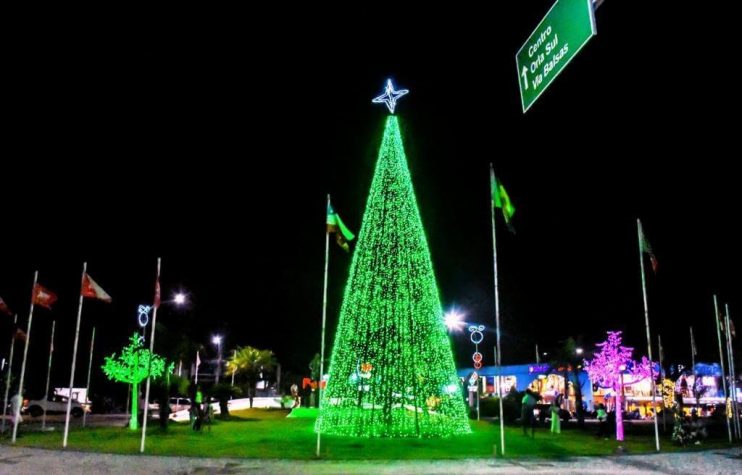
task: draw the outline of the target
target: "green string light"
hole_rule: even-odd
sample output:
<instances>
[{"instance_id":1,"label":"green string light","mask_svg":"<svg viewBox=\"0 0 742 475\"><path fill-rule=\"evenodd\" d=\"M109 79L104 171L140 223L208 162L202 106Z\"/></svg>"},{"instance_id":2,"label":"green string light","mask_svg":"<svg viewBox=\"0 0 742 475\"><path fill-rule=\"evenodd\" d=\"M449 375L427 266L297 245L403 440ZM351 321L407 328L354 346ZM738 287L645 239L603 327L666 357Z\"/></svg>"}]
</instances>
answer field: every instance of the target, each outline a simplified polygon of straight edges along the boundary
<instances>
[{"instance_id":1,"label":"green string light","mask_svg":"<svg viewBox=\"0 0 742 475\"><path fill-rule=\"evenodd\" d=\"M115 381L131 384L132 386L130 429L134 430L138 429L138 385L150 375L154 378L160 377L166 370L166 362L164 358L151 352L143 346L143 339L135 332L129 339L129 345L123 348L120 356L115 354L105 357L105 364L101 367L108 378ZM167 372L172 372L174 365L172 362L167 368Z\"/></svg>"},{"instance_id":2,"label":"green string light","mask_svg":"<svg viewBox=\"0 0 742 475\"><path fill-rule=\"evenodd\" d=\"M437 285L404 151L397 117L389 115L365 212L347 283L320 413L315 429L325 434L374 437L436 437L470 433L470 427L449 341L443 320Z\"/></svg>"}]
</instances>

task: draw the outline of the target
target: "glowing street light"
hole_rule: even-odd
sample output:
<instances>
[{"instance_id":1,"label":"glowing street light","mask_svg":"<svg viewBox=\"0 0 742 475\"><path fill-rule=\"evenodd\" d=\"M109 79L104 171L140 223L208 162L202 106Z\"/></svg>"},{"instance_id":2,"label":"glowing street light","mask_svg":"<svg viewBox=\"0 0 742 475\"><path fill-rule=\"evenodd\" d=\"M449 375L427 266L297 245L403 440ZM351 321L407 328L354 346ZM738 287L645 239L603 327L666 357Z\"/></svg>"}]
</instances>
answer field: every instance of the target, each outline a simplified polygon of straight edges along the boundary
<instances>
[{"instance_id":1,"label":"glowing street light","mask_svg":"<svg viewBox=\"0 0 742 475\"><path fill-rule=\"evenodd\" d=\"M218 360L216 372L215 377L215 384L219 383L221 369L222 353L221 348L222 336L217 335L212 338L212 342L217 345L218 349Z\"/></svg>"},{"instance_id":2,"label":"glowing street light","mask_svg":"<svg viewBox=\"0 0 742 475\"><path fill-rule=\"evenodd\" d=\"M451 309L445 314L444 319L444 323L449 331L457 332L462 331L466 324L463 320L464 314L455 309Z\"/></svg>"},{"instance_id":3,"label":"glowing street light","mask_svg":"<svg viewBox=\"0 0 742 475\"><path fill-rule=\"evenodd\" d=\"M174 303L177 305L182 305L186 303L186 296L184 293L180 292L174 296Z\"/></svg>"},{"instance_id":4,"label":"glowing street light","mask_svg":"<svg viewBox=\"0 0 742 475\"><path fill-rule=\"evenodd\" d=\"M576 347L575 353L578 355L582 355L583 353L583 349L579 347L577 349Z\"/></svg>"}]
</instances>

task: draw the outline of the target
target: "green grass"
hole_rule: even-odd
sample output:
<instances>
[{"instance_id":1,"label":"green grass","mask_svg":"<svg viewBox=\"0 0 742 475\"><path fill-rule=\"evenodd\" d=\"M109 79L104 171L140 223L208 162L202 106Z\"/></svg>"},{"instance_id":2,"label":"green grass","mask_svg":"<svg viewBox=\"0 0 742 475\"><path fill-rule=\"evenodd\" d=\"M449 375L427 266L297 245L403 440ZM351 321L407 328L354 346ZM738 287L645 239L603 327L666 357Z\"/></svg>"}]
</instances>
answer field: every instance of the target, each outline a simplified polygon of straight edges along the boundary
<instances>
[{"instance_id":1,"label":"green grass","mask_svg":"<svg viewBox=\"0 0 742 475\"><path fill-rule=\"evenodd\" d=\"M193 432L187 424L173 424L163 433L156 424L148 432L146 453L152 455L176 455L180 456L309 459L314 458L316 436L313 431L314 419L310 417L286 418L288 411L252 409L234 412L231 420L218 422L200 432ZM442 439L374 439L327 436L322 437L322 456L326 459L346 460L355 459L451 459L492 457L494 444L499 444L499 427L494 423L472 421L473 434ZM506 447L508 457L537 457L554 458L585 455L608 455L613 453L619 444L616 440L595 439L591 431L568 430L559 435L552 435L544 428L537 431L535 438L523 436L519 427L506 428ZM69 450L126 454L138 454L141 432L119 427L73 429L69 436ZM62 449L62 431L48 432L24 432L17 445L52 449ZM629 435L623 444L630 454L654 452L654 437L649 435ZM728 447L725 440L711 440L687 450L709 449ZM664 451L682 451L667 439L662 441Z\"/></svg>"}]
</instances>

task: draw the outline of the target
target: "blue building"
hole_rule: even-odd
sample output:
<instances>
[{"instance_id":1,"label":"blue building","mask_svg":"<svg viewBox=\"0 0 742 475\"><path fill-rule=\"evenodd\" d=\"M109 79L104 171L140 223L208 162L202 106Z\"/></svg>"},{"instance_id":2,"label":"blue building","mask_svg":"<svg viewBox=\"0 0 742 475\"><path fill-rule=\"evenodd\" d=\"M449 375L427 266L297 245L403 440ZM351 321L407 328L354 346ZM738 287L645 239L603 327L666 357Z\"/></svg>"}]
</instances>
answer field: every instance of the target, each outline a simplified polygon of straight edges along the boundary
<instances>
[{"instance_id":1,"label":"blue building","mask_svg":"<svg viewBox=\"0 0 742 475\"><path fill-rule=\"evenodd\" d=\"M553 368L548 364L534 364L510 365L500 367L500 373L503 384L502 390L504 395L513 388L520 392L524 391L528 388L539 393L542 397L541 402L549 405L557 394L564 394L564 371L557 368ZM485 366L478 370L471 368L459 368L456 373L469 384L474 373L478 374L476 379L482 379L480 385L482 397L497 396L497 366ZM577 370L577 376L582 392L582 398L587 410L591 411L593 407L593 389L587 374L581 370ZM574 373L569 373L567 406L571 411L575 411L574 378Z\"/></svg>"}]
</instances>

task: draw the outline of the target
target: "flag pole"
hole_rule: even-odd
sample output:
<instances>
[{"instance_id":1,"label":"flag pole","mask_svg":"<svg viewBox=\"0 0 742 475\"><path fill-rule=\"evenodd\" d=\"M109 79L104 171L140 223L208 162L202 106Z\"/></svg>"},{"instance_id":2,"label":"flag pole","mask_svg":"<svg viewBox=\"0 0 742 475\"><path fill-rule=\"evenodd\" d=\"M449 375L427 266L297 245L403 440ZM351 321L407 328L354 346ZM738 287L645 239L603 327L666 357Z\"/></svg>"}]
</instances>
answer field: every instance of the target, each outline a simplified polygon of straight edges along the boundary
<instances>
[{"instance_id":1,"label":"flag pole","mask_svg":"<svg viewBox=\"0 0 742 475\"><path fill-rule=\"evenodd\" d=\"M231 376L231 386L234 387L236 369L234 369ZM235 361L237 352L236 350L237 349L233 350L233 361Z\"/></svg>"},{"instance_id":2,"label":"flag pole","mask_svg":"<svg viewBox=\"0 0 742 475\"><path fill-rule=\"evenodd\" d=\"M194 384L197 385L198 383L198 378L199 360L200 360L199 355L197 350L197 360L195 366L195 371Z\"/></svg>"},{"instance_id":3,"label":"flag pole","mask_svg":"<svg viewBox=\"0 0 742 475\"><path fill-rule=\"evenodd\" d=\"M695 375L695 357L696 353L695 344L692 326L690 328L690 337L691 347L692 365L693 371Z\"/></svg>"},{"instance_id":4,"label":"flag pole","mask_svg":"<svg viewBox=\"0 0 742 475\"><path fill-rule=\"evenodd\" d=\"M15 330L11 339L10 351L9 358L8 369L6 379L6 385L4 397L2 425L2 428L0 429L0 433L5 433L5 418L7 414L8 399L10 386L10 382L12 374L11 370L14 353L14 347L17 331L17 323L18 317L17 312L14 317L14 328Z\"/></svg>"},{"instance_id":5,"label":"flag pole","mask_svg":"<svg viewBox=\"0 0 742 475\"><path fill-rule=\"evenodd\" d=\"M664 379L664 374L663 359L664 361L663 349L661 341L661 336L662 335L658 334L658 347L659 357L660 373L659 373L661 380ZM662 397L663 424L663 433L666 433L666 408L664 402L664 397Z\"/></svg>"},{"instance_id":6,"label":"flag pole","mask_svg":"<svg viewBox=\"0 0 742 475\"><path fill-rule=\"evenodd\" d=\"M714 305L716 326L721 369L721 377L725 402L725 413L727 406L727 396L728 396L726 384L726 373L721 340L721 325L719 317L720 316L719 311L717 298L716 294L713 295ZM732 433L728 413L726 418L729 443L732 444Z\"/></svg>"},{"instance_id":7,"label":"flag pole","mask_svg":"<svg viewBox=\"0 0 742 475\"><path fill-rule=\"evenodd\" d=\"M490 201L492 233L493 255L494 283L495 310L496 326L496 359L495 364L497 368L497 384L499 404L501 455L505 456L505 439L502 394L501 363L500 318L499 295L498 270L497 261L495 208L494 196L490 192ZM490 162L490 191L495 185L495 178L493 165Z\"/></svg>"},{"instance_id":8,"label":"flag pole","mask_svg":"<svg viewBox=\"0 0 742 475\"><path fill-rule=\"evenodd\" d=\"M76 354L78 346L81 315L84 297L82 291L84 284L87 266L87 262L84 262L81 280L81 288L80 292L74 341L73 348L69 389L66 413L64 434L63 439L63 447L66 448L68 443L68 438L70 418L72 397L72 391L74 383L74 379L76 363Z\"/></svg>"},{"instance_id":9,"label":"flag pole","mask_svg":"<svg viewBox=\"0 0 742 475\"><path fill-rule=\"evenodd\" d=\"M318 406L321 411L323 395L322 381L324 370L325 336L327 304L328 282L329 254L329 237L330 233L326 226L324 278L323 293L322 323L321 332L320 374L319 375L318 388L319 402ZM318 424L316 446L316 457L320 457L321 437L321 428ZM331 206L329 193L327 196L327 210Z\"/></svg>"},{"instance_id":10,"label":"flag pole","mask_svg":"<svg viewBox=\"0 0 742 475\"><path fill-rule=\"evenodd\" d=\"M140 449L140 453L143 453L145 448L146 433L148 413L150 389L151 377L148 370L148 374L146 384L142 430ZM152 323L150 341L150 355L149 353L150 368L153 354L155 336L156 318L159 306L159 302L154 306ZM158 257L157 262L157 279L156 281L159 288L159 283L161 267L161 258ZM166 401L161 401L161 404L168 402Z\"/></svg>"},{"instance_id":11,"label":"flag pole","mask_svg":"<svg viewBox=\"0 0 742 475\"><path fill-rule=\"evenodd\" d=\"M639 246L640 262L641 277L643 296L646 335L647 341L648 357L650 361L650 372L652 395L652 405L654 409L654 420L655 434L656 450L660 451L659 435L657 414L656 401L656 390L655 379L653 371L653 366L651 340L648 312L648 305L645 273L644 264L644 248L642 240L643 236L641 224L639 219L637 219L638 242Z\"/></svg>"},{"instance_id":12,"label":"flag pole","mask_svg":"<svg viewBox=\"0 0 742 475\"><path fill-rule=\"evenodd\" d=\"M538 345L536 342L535 346L536 362L538 365L540 362L540 358Z\"/></svg>"},{"instance_id":13,"label":"flag pole","mask_svg":"<svg viewBox=\"0 0 742 475\"><path fill-rule=\"evenodd\" d=\"M740 431L740 426L736 390L736 375L734 363L733 348L731 337L732 327L730 323L729 305L725 303L725 308L726 312L725 319L727 331L726 333L727 339L727 353L729 362L730 384L730 391L732 398L732 405L734 417L734 424L737 438L739 439L742 435Z\"/></svg>"},{"instance_id":14,"label":"flag pole","mask_svg":"<svg viewBox=\"0 0 742 475\"><path fill-rule=\"evenodd\" d=\"M21 370L17 396L18 394L19 402L15 409L13 430L11 443L12 441L13 445L16 441L18 424L20 416L20 410L23 399L23 387L28 349L31 333L31 329L34 306L35 287L38 281L38 271L35 271L31 297L31 301L27 326L26 337Z\"/></svg>"},{"instance_id":15,"label":"flag pole","mask_svg":"<svg viewBox=\"0 0 742 475\"><path fill-rule=\"evenodd\" d=\"M42 420L42 427L41 425L42 432L46 427L46 420L49 391L50 375L52 363L52 359L54 348L54 342L55 328L56 320L53 320L51 334L49 351L49 355L47 377L46 382L44 406Z\"/></svg>"},{"instance_id":16,"label":"flag pole","mask_svg":"<svg viewBox=\"0 0 742 475\"><path fill-rule=\"evenodd\" d=\"M90 400L89 396L92 364L94 347L95 333L95 327L93 327L92 332L90 348L89 365L87 377L86 390L85 395L86 401ZM86 425L86 418L87 412L85 409L83 412L83 417L82 426L85 427Z\"/></svg>"}]
</instances>

